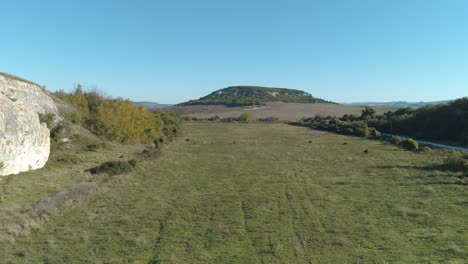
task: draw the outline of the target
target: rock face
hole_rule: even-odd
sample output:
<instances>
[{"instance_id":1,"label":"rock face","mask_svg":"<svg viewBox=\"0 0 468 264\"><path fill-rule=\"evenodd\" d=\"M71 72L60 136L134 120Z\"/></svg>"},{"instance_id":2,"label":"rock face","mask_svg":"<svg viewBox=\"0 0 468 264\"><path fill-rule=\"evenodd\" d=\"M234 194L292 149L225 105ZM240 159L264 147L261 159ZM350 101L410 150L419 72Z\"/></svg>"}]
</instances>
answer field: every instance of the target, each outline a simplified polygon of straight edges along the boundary
<instances>
[{"instance_id":1,"label":"rock face","mask_svg":"<svg viewBox=\"0 0 468 264\"><path fill-rule=\"evenodd\" d=\"M44 90L34 83L12 76L0 73L0 176L15 174L25 171L37 169L43 167L47 161L50 153L50 132L45 123L40 123L39 114L53 114L55 124L61 120L58 110L53 101Z\"/></svg>"}]
</instances>

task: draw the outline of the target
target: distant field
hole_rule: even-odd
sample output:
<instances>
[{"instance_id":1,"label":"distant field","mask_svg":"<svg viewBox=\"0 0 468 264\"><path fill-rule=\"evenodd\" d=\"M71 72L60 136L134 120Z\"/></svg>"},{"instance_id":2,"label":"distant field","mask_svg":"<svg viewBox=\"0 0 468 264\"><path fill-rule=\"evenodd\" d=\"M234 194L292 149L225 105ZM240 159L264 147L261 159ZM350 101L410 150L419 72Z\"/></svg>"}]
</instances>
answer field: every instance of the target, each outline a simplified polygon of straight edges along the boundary
<instances>
[{"instance_id":1,"label":"distant field","mask_svg":"<svg viewBox=\"0 0 468 264\"><path fill-rule=\"evenodd\" d=\"M71 209L13 240L0 240L0 262L10 263L464 263L468 256L468 198L467 180L459 178L460 174L434 170L430 167L442 161L438 154L416 154L376 141L338 135L280 124L223 124L189 123L184 126L184 135L167 147L159 160L141 162L133 174L108 179L105 189L93 199L75 209ZM0 183L3 192L8 193L1 201L14 211L14 201L23 204L37 198L38 191L28 198L29 189L34 191L31 174L4 178ZM62 187L47 180L47 175L39 175L38 188L51 193ZM94 177L72 166L73 182ZM119 155L119 149L112 149L113 155L106 149L103 153L113 159ZM369 149L369 154L363 154L363 149ZM14 186L15 192L8 192Z\"/></svg>"},{"instance_id":2,"label":"distant field","mask_svg":"<svg viewBox=\"0 0 468 264\"><path fill-rule=\"evenodd\" d=\"M328 116L326 115L337 116L341 116L345 114L352 114L359 115L364 107L360 106L350 106L320 103L314 104L292 103L270 102L264 107L234 107L218 106L214 105L210 106L199 105L193 106L179 106L171 108L159 109L166 112L172 112L187 116L203 118L208 118L218 114L221 118L228 117L237 117L246 112L251 112L256 118L277 117L281 120L286 120L293 121L301 118L305 116L308 117L319 115ZM379 114L391 110L396 110L393 108L375 108Z\"/></svg>"}]
</instances>

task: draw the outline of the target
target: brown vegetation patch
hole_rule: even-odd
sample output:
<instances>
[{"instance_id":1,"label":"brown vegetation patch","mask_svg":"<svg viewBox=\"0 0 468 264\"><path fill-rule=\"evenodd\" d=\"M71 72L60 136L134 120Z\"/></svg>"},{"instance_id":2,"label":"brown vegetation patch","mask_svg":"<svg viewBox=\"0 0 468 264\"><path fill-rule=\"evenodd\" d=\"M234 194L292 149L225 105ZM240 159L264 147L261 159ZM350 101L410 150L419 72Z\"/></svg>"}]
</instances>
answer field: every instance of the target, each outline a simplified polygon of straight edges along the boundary
<instances>
[{"instance_id":1,"label":"brown vegetation patch","mask_svg":"<svg viewBox=\"0 0 468 264\"><path fill-rule=\"evenodd\" d=\"M309 117L317 115L326 116L341 116L345 114L359 115L364 107L360 106L349 106L333 104L321 103L314 104L294 103L270 102L263 106L239 107L230 107L218 105L205 105L181 106L167 107L159 110L168 113L175 113L180 115L201 118L208 118L217 115L221 118L238 117L243 113L247 111L252 113L255 118L261 118L276 117L282 120L292 121L297 120L305 116ZM386 108L376 108L377 112L381 113L392 109Z\"/></svg>"}]
</instances>

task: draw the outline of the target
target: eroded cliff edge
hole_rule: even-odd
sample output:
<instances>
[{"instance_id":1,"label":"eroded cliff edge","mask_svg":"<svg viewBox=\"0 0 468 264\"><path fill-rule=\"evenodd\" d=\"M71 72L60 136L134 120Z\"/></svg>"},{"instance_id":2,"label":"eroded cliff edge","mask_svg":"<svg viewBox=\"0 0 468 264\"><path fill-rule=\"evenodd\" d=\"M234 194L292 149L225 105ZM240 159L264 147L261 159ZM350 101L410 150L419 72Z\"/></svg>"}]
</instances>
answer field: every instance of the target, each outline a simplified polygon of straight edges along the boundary
<instances>
[{"instance_id":1,"label":"eroded cliff edge","mask_svg":"<svg viewBox=\"0 0 468 264\"><path fill-rule=\"evenodd\" d=\"M41 168L46 164L50 153L50 132L45 123L41 123L38 114L49 114L53 115L54 123L58 123L61 119L57 108L54 102L47 92L35 83L13 76L4 73L0 73L0 176L3 176Z\"/></svg>"}]
</instances>

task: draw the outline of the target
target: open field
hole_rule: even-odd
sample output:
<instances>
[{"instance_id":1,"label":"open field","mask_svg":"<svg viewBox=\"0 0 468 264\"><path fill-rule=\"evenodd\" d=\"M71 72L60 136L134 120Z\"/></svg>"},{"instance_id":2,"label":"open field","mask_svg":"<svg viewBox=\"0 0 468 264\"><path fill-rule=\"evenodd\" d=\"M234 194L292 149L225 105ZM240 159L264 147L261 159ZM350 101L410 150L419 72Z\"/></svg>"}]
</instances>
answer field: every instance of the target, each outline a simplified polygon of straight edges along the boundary
<instances>
[{"instance_id":1,"label":"open field","mask_svg":"<svg viewBox=\"0 0 468 264\"><path fill-rule=\"evenodd\" d=\"M179 106L160 109L161 111L170 112L174 112L183 115L201 118L208 118L218 114L221 118L230 117L238 117L245 112L250 112L257 118L277 117L281 120L294 121L304 117L311 117L316 115L329 116L341 116L345 114L350 114L361 115L361 110L365 107L359 106L350 106L331 104L319 103L315 104L293 103L271 102L262 107L229 107L218 105L211 105ZM396 110L392 108L375 108L378 113L383 113L387 111Z\"/></svg>"},{"instance_id":2,"label":"open field","mask_svg":"<svg viewBox=\"0 0 468 264\"><path fill-rule=\"evenodd\" d=\"M94 198L55 216L32 230L13 239L0 239L0 261L14 263L463 263L468 257L468 192L466 179L459 179L460 174L434 170L432 166L442 161L437 154L415 154L377 141L331 134L283 124L256 124L188 123L183 126L184 135L164 149L164 154L157 160L141 162L134 173L107 179L103 191L98 192ZM20 206L44 196L50 196L59 188L92 177L80 167L63 168L64 185L56 186L43 175L33 183L31 174L6 177L0 183L2 190L1 208ZM114 159L121 154L130 155L139 149L122 146L122 151L118 148L99 150L96 159ZM86 166L93 165L92 159L86 159ZM33 192L35 183L41 191ZM364 149L369 149L369 154L362 154ZM24 191L9 193L11 189Z\"/></svg>"}]
</instances>

